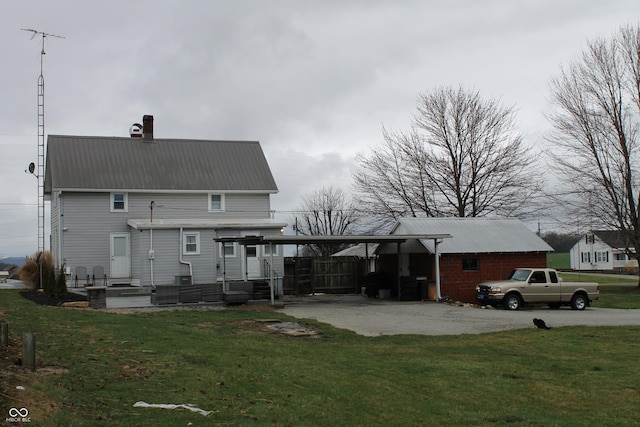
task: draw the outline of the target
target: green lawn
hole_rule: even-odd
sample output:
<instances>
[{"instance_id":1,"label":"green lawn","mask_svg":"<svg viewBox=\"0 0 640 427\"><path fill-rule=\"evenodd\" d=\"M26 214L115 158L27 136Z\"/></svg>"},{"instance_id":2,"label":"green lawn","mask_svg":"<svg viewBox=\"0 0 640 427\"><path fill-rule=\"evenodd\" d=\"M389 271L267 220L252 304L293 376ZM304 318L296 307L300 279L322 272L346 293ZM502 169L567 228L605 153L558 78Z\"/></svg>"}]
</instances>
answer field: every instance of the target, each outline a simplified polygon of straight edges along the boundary
<instances>
[{"instance_id":1,"label":"green lawn","mask_svg":"<svg viewBox=\"0 0 640 427\"><path fill-rule=\"evenodd\" d=\"M570 255L567 251L566 253L551 253L547 254L547 267L557 269L559 270L564 269L571 269L570 259Z\"/></svg>"},{"instance_id":2,"label":"green lawn","mask_svg":"<svg viewBox=\"0 0 640 427\"><path fill-rule=\"evenodd\" d=\"M640 308L640 287L635 285L631 286L622 286L609 285L601 287L600 299L593 304L594 307L628 309L636 309Z\"/></svg>"},{"instance_id":3,"label":"green lawn","mask_svg":"<svg viewBox=\"0 0 640 427\"><path fill-rule=\"evenodd\" d=\"M571 273L561 273L560 275L565 281L580 282L596 282L601 284L599 300L593 302L593 307L627 309L640 309L640 287L637 286L638 280L612 275L595 275Z\"/></svg>"},{"instance_id":4,"label":"green lawn","mask_svg":"<svg viewBox=\"0 0 640 427\"><path fill-rule=\"evenodd\" d=\"M638 279L612 274L600 274L602 275L574 272L562 272L558 274L564 281L581 282L597 282L601 284L614 284L634 286L638 284Z\"/></svg>"},{"instance_id":5,"label":"green lawn","mask_svg":"<svg viewBox=\"0 0 640 427\"><path fill-rule=\"evenodd\" d=\"M0 409L28 406L33 426L209 426L213 425L288 426L450 426L472 425L617 426L638 425L638 404L640 400L639 327L563 327L545 331L534 328L482 335L365 337L313 321L305 322L322 332L319 338L296 338L258 331L255 319L275 318L293 320L277 312L252 312L240 310L186 310L123 314L40 306L20 297L17 291L1 291L0 318L10 324L11 348L0 348L1 359L9 366L21 332L37 332L38 363L41 373L25 373L11 367L0 378ZM137 400L152 403L188 403L214 412L206 417L184 410L165 410L132 407ZM46 367L67 368L48 374ZM16 384L27 388L23 392L15 391Z\"/></svg>"}]
</instances>

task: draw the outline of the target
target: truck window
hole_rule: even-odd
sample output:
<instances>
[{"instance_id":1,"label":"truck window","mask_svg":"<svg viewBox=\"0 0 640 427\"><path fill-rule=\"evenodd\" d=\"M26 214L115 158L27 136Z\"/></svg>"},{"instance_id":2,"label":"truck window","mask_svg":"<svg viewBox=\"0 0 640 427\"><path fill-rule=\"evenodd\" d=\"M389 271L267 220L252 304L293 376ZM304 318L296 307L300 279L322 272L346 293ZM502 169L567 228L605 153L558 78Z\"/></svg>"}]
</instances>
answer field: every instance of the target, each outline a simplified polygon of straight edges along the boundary
<instances>
[{"instance_id":1,"label":"truck window","mask_svg":"<svg viewBox=\"0 0 640 427\"><path fill-rule=\"evenodd\" d=\"M525 269L516 269L511 272L511 273L507 279L508 280L522 281L526 281L530 274L531 270Z\"/></svg>"},{"instance_id":2,"label":"truck window","mask_svg":"<svg viewBox=\"0 0 640 427\"><path fill-rule=\"evenodd\" d=\"M551 283L558 283L558 277L555 271L550 271L549 274Z\"/></svg>"},{"instance_id":3,"label":"truck window","mask_svg":"<svg viewBox=\"0 0 640 427\"><path fill-rule=\"evenodd\" d=\"M534 271L531 276L529 283L546 283L546 276L544 271Z\"/></svg>"}]
</instances>

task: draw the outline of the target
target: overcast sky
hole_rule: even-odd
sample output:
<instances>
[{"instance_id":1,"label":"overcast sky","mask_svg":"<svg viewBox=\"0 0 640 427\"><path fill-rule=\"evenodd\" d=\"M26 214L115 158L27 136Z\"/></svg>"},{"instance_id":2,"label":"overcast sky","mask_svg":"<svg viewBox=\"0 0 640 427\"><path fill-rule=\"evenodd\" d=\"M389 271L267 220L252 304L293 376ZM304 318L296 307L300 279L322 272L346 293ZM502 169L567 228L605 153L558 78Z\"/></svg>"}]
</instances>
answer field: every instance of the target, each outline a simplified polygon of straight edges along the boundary
<instances>
[{"instance_id":1,"label":"overcast sky","mask_svg":"<svg viewBox=\"0 0 640 427\"><path fill-rule=\"evenodd\" d=\"M543 112L549 109L549 79L596 37L609 37L623 25L639 23L640 3L636 0L467 0L441 1L419 0L302 1L234 0L169 1L5 0L0 7L0 97L0 183L0 256L23 256L37 251L37 179L23 172L29 163L37 160L37 79L40 72L40 40L20 28L30 28L66 38L46 38L44 63L46 134L128 136L128 127L149 113L155 116L155 137L166 138L260 140L280 190L271 200L279 218L286 219L303 195L331 184L350 190L355 154L366 153L381 141L381 129L407 130L419 96L441 86L461 86L516 107L526 143L538 147L547 124Z\"/></svg>"}]
</instances>

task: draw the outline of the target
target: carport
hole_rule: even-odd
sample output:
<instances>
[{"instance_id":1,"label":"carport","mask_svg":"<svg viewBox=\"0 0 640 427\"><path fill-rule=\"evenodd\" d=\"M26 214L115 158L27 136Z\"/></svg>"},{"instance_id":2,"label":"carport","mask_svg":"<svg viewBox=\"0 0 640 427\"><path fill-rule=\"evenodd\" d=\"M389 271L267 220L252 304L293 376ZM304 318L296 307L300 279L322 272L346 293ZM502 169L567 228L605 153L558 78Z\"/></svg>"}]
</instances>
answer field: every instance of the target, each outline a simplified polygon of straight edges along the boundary
<instances>
[{"instance_id":1,"label":"carport","mask_svg":"<svg viewBox=\"0 0 640 427\"><path fill-rule=\"evenodd\" d=\"M453 237L449 234L419 234L415 235L363 235L319 236L290 236L282 235L260 236L226 237L218 237L213 240L222 244L236 242L241 245L269 245L272 259L275 245L294 245L343 243L358 244L364 243L366 248L368 244L397 244L398 267L397 269L398 287L400 287L400 279L402 268L401 245L409 241L428 240L432 240L434 245L436 296L438 300L441 298L440 285L439 253L438 248L443 239ZM271 304L275 303L273 270L271 270L270 284ZM225 256L223 250L223 264ZM270 263L273 265L273 258Z\"/></svg>"}]
</instances>

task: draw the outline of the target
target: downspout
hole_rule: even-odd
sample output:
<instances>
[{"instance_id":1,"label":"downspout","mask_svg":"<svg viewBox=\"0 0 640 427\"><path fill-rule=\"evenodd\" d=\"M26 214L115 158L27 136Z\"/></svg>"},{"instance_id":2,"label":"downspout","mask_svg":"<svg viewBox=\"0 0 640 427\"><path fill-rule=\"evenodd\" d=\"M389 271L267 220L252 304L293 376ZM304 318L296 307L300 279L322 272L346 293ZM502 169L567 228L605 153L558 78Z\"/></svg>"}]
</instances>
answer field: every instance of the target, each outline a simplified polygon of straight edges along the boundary
<instances>
[{"instance_id":1,"label":"downspout","mask_svg":"<svg viewBox=\"0 0 640 427\"><path fill-rule=\"evenodd\" d=\"M63 252L63 243L65 227L64 226L64 215L63 211L64 207L62 194L62 190L58 194L58 252L57 250L58 256L58 263L61 267L64 263L65 258Z\"/></svg>"},{"instance_id":2,"label":"downspout","mask_svg":"<svg viewBox=\"0 0 640 427\"><path fill-rule=\"evenodd\" d=\"M224 242L221 242L222 247L223 267L223 291L227 291L226 276L226 242L222 241Z\"/></svg>"},{"instance_id":3,"label":"downspout","mask_svg":"<svg viewBox=\"0 0 640 427\"><path fill-rule=\"evenodd\" d=\"M154 278L154 260L153 239L153 228L150 228L149 231L150 236L149 247L149 252L148 256L150 263L150 277L151 287L155 289Z\"/></svg>"},{"instance_id":4,"label":"downspout","mask_svg":"<svg viewBox=\"0 0 640 427\"><path fill-rule=\"evenodd\" d=\"M179 257L179 262L182 264L188 265L189 267L189 274L191 278L192 284L193 282L193 276L192 263L183 260L183 227L180 227L179 244L180 244Z\"/></svg>"},{"instance_id":5,"label":"downspout","mask_svg":"<svg viewBox=\"0 0 640 427\"><path fill-rule=\"evenodd\" d=\"M149 229L150 238L149 245L149 249L148 258L150 262L150 280L152 289L155 289L154 278L154 262L155 254L153 248L153 230L152 226L153 218L153 213L154 201L150 201L150 221L151 225Z\"/></svg>"},{"instance_id":6,"label":"downspout","mask_svg":"<svg viewBox=\"0 0 640 427\"><path fill-rule=\"evenodd\" d=\"M436 292L436 300L438 303L441 299L441 289L440 274L439 249L439 243L438 239L434 239L435 255L435 270Z\"/></svg>"}]
</instances>

